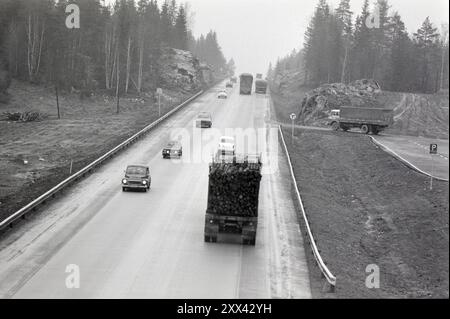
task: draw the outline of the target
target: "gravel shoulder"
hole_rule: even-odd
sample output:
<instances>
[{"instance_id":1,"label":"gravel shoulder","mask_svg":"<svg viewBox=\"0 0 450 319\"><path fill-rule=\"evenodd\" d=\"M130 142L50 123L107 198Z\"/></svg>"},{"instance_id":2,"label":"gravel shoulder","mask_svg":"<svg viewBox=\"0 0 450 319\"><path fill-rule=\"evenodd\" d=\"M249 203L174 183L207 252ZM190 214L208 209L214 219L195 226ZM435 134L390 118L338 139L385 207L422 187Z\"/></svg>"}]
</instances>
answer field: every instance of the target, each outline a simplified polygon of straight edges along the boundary
<instances>
[{"instance_id":1,"label":"gravel shoulder","mask_svg":"<svg viewBox=\"0 0 450 319\"><path fill-rule=\"evenodd\" d=\"M327 294L322 286L324 281L320 276L311 254L307 254L309 259L311 282L314 297L319 298L449 298L449 227L448 182L435 182L433 191L429 191L429 179L412 170L377 147L367 136L341 132L307 131L297 128L293 141L289 130L285 129L286 140L293 163L296 177L311 227L324 260L337 279L336 294ZM380 268L380 289L366 289L366 266L375 264Z\"/></svg>"}]
</instances>

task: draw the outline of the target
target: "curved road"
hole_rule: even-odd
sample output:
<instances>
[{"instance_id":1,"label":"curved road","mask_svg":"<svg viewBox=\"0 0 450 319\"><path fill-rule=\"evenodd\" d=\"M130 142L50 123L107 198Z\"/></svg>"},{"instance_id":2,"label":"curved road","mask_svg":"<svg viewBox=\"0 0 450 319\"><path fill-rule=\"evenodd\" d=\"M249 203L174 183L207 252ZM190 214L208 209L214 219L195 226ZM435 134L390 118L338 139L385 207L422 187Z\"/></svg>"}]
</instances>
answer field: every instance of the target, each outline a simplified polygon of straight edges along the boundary
<instances>
[{"instance_id":1,"label":"curved road","mask_svg":"<svg viewBox=\"0 0 450 319\"><path fill-rule=\"evenodd\" d=\"M281 148L279 154L277 136L270 134L268 118L268 98L262 95L240 96L236 87L230 91L228 100L217 100L215 89L208 92L169 119L143 139L80 182L43 208L37 214L1 238L0 245L0 297L7 298L311 298L308 272L302 239L291 194L288 171ZM203 242L204 213L206 209L208 174L208 160L220 134L238 134L240 128L249 135L257 131L257 139L247 138L245 143L237 143L237 151L261 152L266 170L261 182L259 212L259 222L256 246L244 246L228 242L208 243ZM143 163L150 166L153 187L148 193L122 192L120 183L126 164ZM184 155L182 160L162 160L161 150L167 141L173 137L182 137ZM192 123L199 111L210 111L213 118L213 130L194 129ZM71 288L72 278L79 272L79 288Z\"/></svg>"}]
</instances>

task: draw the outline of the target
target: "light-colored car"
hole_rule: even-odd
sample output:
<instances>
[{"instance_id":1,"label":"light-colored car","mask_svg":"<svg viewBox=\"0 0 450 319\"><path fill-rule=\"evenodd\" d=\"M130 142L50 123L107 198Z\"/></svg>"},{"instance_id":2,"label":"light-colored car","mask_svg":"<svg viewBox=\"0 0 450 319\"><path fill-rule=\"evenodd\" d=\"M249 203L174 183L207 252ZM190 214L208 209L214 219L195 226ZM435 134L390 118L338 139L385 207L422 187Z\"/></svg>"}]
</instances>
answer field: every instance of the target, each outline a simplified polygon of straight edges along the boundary
<instances>
[{"instance_id":1,"label":"light-colored car","mask_svg":"<svg viewBox=\"0 0 450 319\"><path fill-rule=\"evenodd\" d=\"M235 140L233 137L227 136L222 136L219 141L218 150L218 154L221 155L234 155L235 153Z\"/></svg>"},{"instance_id":2,"label":"light-colored car","mask_svg":"<svg viewBox=\"0 0 450 319\"><path fill-rule=\"evenodd\" d=\"M195 121L195 123L196 127L203 128L211 128L212 126L212 118L210 113L206 112L202 112L200 113L199 113Z\"/></svg>"},{"instance_id":3,"label":"light-colored car","mask_svg":"<svg viewBox=\"0 0 450 319\"><path fill-rule=\"evenodd\" d=\"M182 146L180 142L178 141L170 141L164 148L162 151L162 154L163 158L170 158L174 157L179 158L182 156Z\"/></svg>"},{"instance_id":4,"label":"light-colored car","mask_svg":"<svg viewBox=\"0 0 450 319\"><path fill-rule=\"evenodd\" d=\"M223 90L219 92L217 96L219 100L220 99L227 99L228 95L226 91Z\"/></svg>"}]
</instances>

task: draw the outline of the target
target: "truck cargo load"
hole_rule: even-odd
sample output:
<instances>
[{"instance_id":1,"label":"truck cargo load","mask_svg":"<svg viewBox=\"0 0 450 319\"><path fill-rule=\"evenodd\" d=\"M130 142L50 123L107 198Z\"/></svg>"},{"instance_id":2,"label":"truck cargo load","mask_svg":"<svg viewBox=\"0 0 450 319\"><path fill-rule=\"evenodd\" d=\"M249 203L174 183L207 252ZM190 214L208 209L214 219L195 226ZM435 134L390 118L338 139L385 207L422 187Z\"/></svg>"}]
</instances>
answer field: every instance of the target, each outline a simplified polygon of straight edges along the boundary
<instances>
[{"instance_id":1,"label":"truck cargo load","mask_svg":"<svg viewBox=\"0 0 450 319\"><path fill-rule=\"evenodd\" d=\"M266 94L267 88L267 81L258 79L258 80L255 81L255 93Z\"/></svg>"},{"instance_id":2,"label":"truck cargo load","mask_svg":"<svg viewBox=\"0 0 450 319\"><path fill-rule=\"evenodd\" d=\"M240 92L241 96L243 94L250 95L252 91L253 81L253 75L252 75L248 73L244 73L240 75Z\"/></svg>"},{"instance_id":3,"label":"truck cargo load","mask_svg":"<svg viewBox=\"0 0 450 319\"><path fill-rule=\"evenodd\" d=\"M227 158L216 156L210 164L207 207L205 219L205 241L209 241L216 242L219 234L234 234L240 237L241 243L254 245L255 243L258 218L258 202L260 183L262 177L261 172L262 163L260 155L235 155Z\"/></svg>"},{"instance_id":4,"label":"truck cargo load","mask_svg":"<svg viewBox=\"0 0 450 319\"><path fill-rule=\"evenodd\" d=\"M371 133L376 135L393 123L393 111L389 109L358 107L342 107L338 110L332 110L328 123L332 128L333 130L337 130L341 129L345 131L349 130L351 128L360 128L363 133L367 134Z\"/></svg>"}]
</instances>

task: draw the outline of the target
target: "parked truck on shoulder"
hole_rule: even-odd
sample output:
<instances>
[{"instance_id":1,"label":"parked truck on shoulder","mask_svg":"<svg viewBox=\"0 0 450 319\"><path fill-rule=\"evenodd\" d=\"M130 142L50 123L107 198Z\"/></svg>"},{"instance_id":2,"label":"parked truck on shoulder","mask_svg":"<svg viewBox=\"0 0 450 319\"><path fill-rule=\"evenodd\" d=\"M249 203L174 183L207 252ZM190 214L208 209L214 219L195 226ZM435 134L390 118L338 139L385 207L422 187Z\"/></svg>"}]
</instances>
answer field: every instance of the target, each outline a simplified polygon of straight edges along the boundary
<instances>
[{"instance_id":1,"label":"parked truck on shoulder","mask_svg":"<svg viewBox=\"0 0 450 319\"><path fill-rule=\"evenodd\" d=\"M360 128L362 133L367 134L371 133L375 135L387 128L393 121L393 111L389 109L359 107L358 107L342 107L338 110L332 110L328 120L328 125L330 125L333 130L337 131L340 129L347 131L352 128Z\"/></svg>"},{"instance_id":2,"label":"parked truck on shoulder","mask_svg":"<svg viewBox=\"0 0 450 319\"><path fill-rule=\"evenodd\" d=\"M219 153L209 165L209 180L207 206L205 218L204 238L205 242L216 242L221 234L237 236L243 244L255 245L258 220L258 202L262 164L260 155L240 155L228 156L226 161Z\"/></svg>"}]
</instances>

